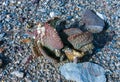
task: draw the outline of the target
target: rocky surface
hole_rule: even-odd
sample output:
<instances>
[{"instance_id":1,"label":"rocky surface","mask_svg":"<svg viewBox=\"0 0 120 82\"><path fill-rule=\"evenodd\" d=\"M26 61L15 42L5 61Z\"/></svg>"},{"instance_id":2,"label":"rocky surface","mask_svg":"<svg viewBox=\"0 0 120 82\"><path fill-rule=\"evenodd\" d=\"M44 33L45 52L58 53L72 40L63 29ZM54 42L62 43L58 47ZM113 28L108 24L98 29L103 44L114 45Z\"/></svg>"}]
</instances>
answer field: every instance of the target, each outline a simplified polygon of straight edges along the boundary
<instances>
[{"instance_id":1,"label":"rocky surface","mask_svg":"<svg viewBox=\"0 0 120 82\"><path fill-rule=\"evenodd\" d=\"M23 78L24 74L23 72L15 71L14 71L10 74L19 78Z\"/></svg>"},{"instance_id":2,"label":"rocky surface","mask_svg":"<svg viewBox=\"0 0 120 82\"><path fill-rule=\"evenodd\" d=\"M105 27L105 23L104 19L100 19L102 18L103 18L103 16L100 18L99 15L97 15L95 11L87 9L88 10L85 10L84 14L83 12L82 20L85 25L86 30L88 30L90 32L94 33L98 33L102 32L104 27Z\"/></svg>"},{"instance_id":3,"label":"rocky surface","mask_svg":"<svg viewBox=\"0 0 120 82\"><path fill-rule=\"evenodd\" d=\"M22 39L29 37L25 32L26 32L26 27L28 26L32 26L31 22L32 23L34 24L40 21L41 22L45 22L55 15L61 17L61 19L67 20L66 23L66 27L72 26L71 27L77 26L81 28L82 23L81 19L83 14L82 12L87 9L90 9L98 12L106 16L109 27L105 35L101 35L102 39L100 40L101 46L96 49L94 54L84 58L84 61L89 61L94 62L101 66L105 69L106 74L107 82L119 82L120 80L120 28L120 4L119 6L120 1L118 0L0 0L0 47L4 47L5 50L1 53L0 54L0 59L2 59L4 64L1 65L5 65L0 69L0 81L10 82L11 81L15 81L19 82L24 81L33 81L31 82L39 81L43 82L50 81L62 81L62 82L66 81L60 74L57 67L56 69L52 63L50 63L42 57L32 61L27 65L23 63L21 63L22 60L29 55L31 55L31 51L30 46L29 44L21 44L19 41ZM25 76L22 78L15 77L11 75L11 71L12 73L14 71L21 71L25 73ZM95 37L97 40L99 37Z\"/></svg>"},{"instance_id":4,"label":"rocky surface","mask_svg":"<svg viewBox=\"0 0 120 82\"><path fill-rule=\"evenodd\" d=\"M103 68L100 66L96 64L88 62L84 62L86 63L77 63L79 64L73 63L67 63L62 66L60 66L60 69L59 69L62 75L68 80L72 80L78 82L106 82L105 72L104 68Z\"/></svg>"}]
</instances>

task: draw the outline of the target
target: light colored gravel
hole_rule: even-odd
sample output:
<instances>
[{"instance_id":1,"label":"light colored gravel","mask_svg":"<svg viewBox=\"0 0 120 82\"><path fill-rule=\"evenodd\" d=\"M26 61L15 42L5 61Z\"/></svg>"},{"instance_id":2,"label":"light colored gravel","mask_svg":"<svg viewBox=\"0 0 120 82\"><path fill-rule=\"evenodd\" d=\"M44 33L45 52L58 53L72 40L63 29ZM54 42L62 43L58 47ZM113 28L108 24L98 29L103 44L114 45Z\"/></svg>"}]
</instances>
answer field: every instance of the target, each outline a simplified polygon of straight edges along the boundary
<instances>
[{"instance_id":1,"label":"light colored gravel","mask_svg":"<svg viewBox=\"0 0 120 82\"><path fill-rule=\"evenodd\" d=\"M0 69L0 81L9 82L26 82L24 81L31 82L48 82L46 81L53 82L64 82L65 80L63 76L61 76L57 68L46 60L44 58L36 59L30 62L28 66L21 64L21 62L27 55L31 55L30 45L28 44L21 44L19 41L24 38L28 37L28 36L25 32L26 25L29 23L45 22L46 21L55 15L61 17L59 18L67 20L67 24L68 26L72 25L75 21L79 21L81 20L82 13L84 10L89 8L98 12L105 15L110 26L107 32L110 35L115 34L112 40L107 42L104 47L100 50L98 48L98 52L92 56L89 61L95 62L96 63L104 67L106 71L106 77L108 82L120 82L120 1L118 0L42 0L37 4L38 3L33 4L33 0L0 0L0 41L1 43L1 39L5 42L1 45L0 43L0 47L4 47L5 49L4 53L1 53L0 55L5 55L11 62L4 67L5 68ZM20 72L21 72L25 73L25 77L23 78L14 77L11 73L16 70ZM5 61L9 61L6 58ZM80 26L82 24L80 21ZM4 32L6 34L3 36Z\"/></svg>"}]
</instances>

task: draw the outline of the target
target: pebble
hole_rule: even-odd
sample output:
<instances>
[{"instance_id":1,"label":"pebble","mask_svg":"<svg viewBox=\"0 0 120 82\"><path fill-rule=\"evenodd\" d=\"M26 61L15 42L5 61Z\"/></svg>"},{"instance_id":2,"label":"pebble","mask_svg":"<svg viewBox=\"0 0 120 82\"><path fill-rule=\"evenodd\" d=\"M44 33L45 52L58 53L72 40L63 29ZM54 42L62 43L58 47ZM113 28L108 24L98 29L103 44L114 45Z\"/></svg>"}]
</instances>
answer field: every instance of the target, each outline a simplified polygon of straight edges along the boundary
<instances>
[{"instance_id":1,"label":"pebble","mask_svg":"<svg viewBox=\"0 0 120 82\"><path fill-rule=\"evenodd\" d=\"M118 9L116 13L120 18L120 9Z\"/></svg>"},{"instance_id":2,"label":"pebble","mask_svg":"<svg viewBox=\"0 0 120 82\"><path fill-rule=\"evenodd\" d=\"M3 25L0 21L0 32L2 30L3 26Z\"/></svg>"},{"instance_id":3,"label":"pebble","mask_svg":"<svg viewBox=\"0 0 120 82\"><path fill-rule=\"evenodd\" d=\"M70 20L74 17L72 16L66 16L68 17L65 19Z\"/></svg>"},{"instance_id":4,"label":"pebble","mask_svg":"<svg viewBox=\"0 0 120 82\"><path fill-rule=\"evenodd\" d=\"M0 68L2 65L2 59L0 59Z\"/></svg>"},{"instance_id":5,"label":"pebble","mask_svg":"<svg viewBox=\"0 0 120 82\"><path fill-rule=\"evenodd\" d=\"M33 0L31 1L35 4L39 4L39 1L41 0Z\"/></svg>"},{"instance_id":6,"label":"pebble","mask_svg":"<svg viewBox=\"0 0 120 82\"><path fill-rule=\"evenodd\" d=\"M4 1L2 5L7 6L9 5L9 0L5 0L7 1Z\"/></svg>"},{"instance_id":7,"label":"pebble","mask_svg":"<svg viewBox=\"0 0 120 82\"><path fill-rule=\"evenodd\" d=\"M25 77L25 82L32 82L30 79L26 78Z\"/></svg>"},{"instance_id":8,"label":"pebble","mask_svg":"<svg viewBox=\"0 0 120 82\"><path fill-rule=\"evenodd\" d=\"M106 82L105 71L106 70L102 69L104 68L96 64L88 62L84 62L86 63L77 63L79 64L73 63L67 63L62 66L61 65L59 69L61 73L67 80L72 80L78 82Z\"/></svg>"},{"instance_id":9,"label":"pebble","mask_svg":"<svg viewBox=\"0 0 120 82\"><path fill-rule=\"evenodd\" d=\"M105 21L102 19L101 18L104 18L101 16L101 14L99 14L99 16L92 10L87 9L84 13L82 17L82 21L85 25L85 27L89 32L92 32L92 33L99 33L100 32L103 31L104 26L105 27ZM100 17L99 17L100 16Z\"/></svg>"},{"instance_id":10,"label":"pebble","mask_svg":"<svg viewBox=\"0 0 120 82\"><path fill-rule=\"evenodd\" d=\"M50 16L51 18L55 16L55 13L54 12L50 12Z\"/></svg>"},{"instance_id":11,"label":"pebble","mask_svg":"<svg viewBox=\"0 0 120 82\"><path fill-rule=\"evenodd\" d=\"M51 11L49 15L50 15L51 18L53 18L61 15L61 12L57 10L52 10L54 11Z\"/></svg>"},{"instance_id":12,"label":"pebble","mask_svg":"<svg viewBox=\"0 0 120 82\"><path fill-rule=\"evenodd\" d=\"M14 76L14 75L18 77L19 78L23 78L24 74L23 72L15 71L14 71L10 74Z\"/></svg>"},{"instance_id":13,"label":"pebble","mask_svg":"<svg viewBox=\"0 0 120 82\"><path fill-rule=\"evenodd\" d=\"M98 12L95 13L102 19L102 20L107 21L107 17L104 15Z\"/></svg>"},{"instance_id":14,"label":"pebble","mask_svg":"<svg viewBox=\"0 0 120 82\"><path fill-rule=\"evenodd\" d=\"M0 33L0 39L4 37L5 35L5 33Z\"/></svg>"},{"instance_id":15,"label":"pebble","mask_svg":"<svg viewBox=\"0 0 120 82\"><path fill-rule=\"evenodd\" d=\"M31 59L32 61L32 55L29 55L25 57L21 62L21 64L26 64L30 62Z\"/></svg>"},{"instance_id":16,"label":"pebble","mask_svg":"<svg viewBox=\"0 0 120 82\"><path fill-rule=\"evenodd\" d=\"M2 73L3 75L7 75L9 73L8 70L4 70Z\"/></svg>"},{"instance_id":17,"label":"pebble","mask_svg":"<svg viewBox=\"0 0 120 82\"><path fill-rule=\"evenodd\" d=\"M117 43L116 48L119 48L120 50L120 41L117 41L116 43L116 45Z\"/></svg>"},{"instance_id":18,"label":"pebble","mask_svg":"<svg viewBox=\"0 0 120 82\"><path fill-rule=\"evenodd\" d=\"M0 47L0 53L2 53L5 49L2 47Z\"/></svg>"}]
</instances>

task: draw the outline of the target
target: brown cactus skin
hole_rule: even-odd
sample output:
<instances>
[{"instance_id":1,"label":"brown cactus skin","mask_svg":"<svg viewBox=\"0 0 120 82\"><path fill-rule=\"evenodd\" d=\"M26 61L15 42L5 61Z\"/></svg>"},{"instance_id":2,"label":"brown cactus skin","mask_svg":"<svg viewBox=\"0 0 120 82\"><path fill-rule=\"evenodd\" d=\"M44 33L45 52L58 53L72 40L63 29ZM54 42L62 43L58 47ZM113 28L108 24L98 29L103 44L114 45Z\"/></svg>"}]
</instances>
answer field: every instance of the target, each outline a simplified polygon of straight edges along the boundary
<instances>
[{"instance_id":1,"label":"brown cactus skin","mask_svg":"<svg viewBox=\"0 0 120 82\"><path fill-rule=\"evenodd\" d=\"M67 57L70 61L77 61L75 60L81 58L86 54L84 52L80 52L76 50L68 48L65 48L64 51Z\"/></svg>"},{"instance_id":2,"label":"brown cactus skin","mask_svg":"<svg viewBox=\"0 0 120 82\"><path fill-rule=\"evenodd\" d=\"M62 49L63 48L63 44L60 37L59 36L56 30L57 29L55 29L51 26L49 25L51 24L45 23L44 26L45 31L44 36L41 36L41 34L37 35L40 36L36 38L42 43L42 45L46 47L52 51L54 51L56 49Z\"/></svg>"},{"instance_id":3,"label":"brown cactus skin","mask_svg":"<svg viewBox=\"0 0 120 82\"><path fill-rule=\"evenodd\" d=\"M86 32L82 33L74 34L68 37L68 41L72 44L75 49L79 49L83 46L91 42L92 42L93 38L92 34L89 32Z\"/></svg>"},{"instance_id":4,"label":"brown cactus skin","mask_svg":"<svg viewBox=\"0 0 120 82\"><path fill-rule=\"evenodd\" d=\"M74 34L82 33L82 31L78 28L67 28L69 29L65 29L64 32L66 35L70 36Z\"/></svg>"},{"instance_id":5,"label":"brown cactus skin","mask_svg":"<svg viewBox=\"0 0 120 82\"><path fill-rule=\"evenodd\" d=\"M45 46L51 49L51 50L58 49L62 49L63 48L63 44L56 30L48 24L47 23L44 25L46 30L45 33L45 37L43 37L44 43L45 41Z\"/></svg>"},{"instance_id":6,"label":"brown cactus skin","mask_svg":"<svg viewBox=\"0 0 120 82\"><path fill-rule=\"evenodd\" d=\"M62 39L59 32L59 35L56 29L57 28L53 26L55 25L57 20L53 22L51 21L49 21L41 25L39 25L39 29L34 30L33 35L36 37L34 38L35 44L33 44L32 52L37 56L35 57L41 56L41 55L45 57L45 59L47 59L51 62L56 63L60 61L56 59L61 57L57 57L62 55L60 55L62 51L67 57L70 61L75 61L79 58L82 58L85 54L86 56L85 51L86 53L85 49L86 50L85 48L87 48L87 50L91 50L92 49L90 43L92 42L93 38L92 34L89 32L83 32L78 28L70 28L60 31L63 33L68 36L63 36L63 37ZM59 50L58 51L58 56L56 56L55 50ZM70 50L64 48L66 47L66 46L70 48ZM91 48L88 48L86 47L90 47ZM65 49L64 50L64 51L61 50ZM61 51L60 54L59 51L60 51ZM64 42L64 46L63 44Z\"/></svg>"}]
</instances>

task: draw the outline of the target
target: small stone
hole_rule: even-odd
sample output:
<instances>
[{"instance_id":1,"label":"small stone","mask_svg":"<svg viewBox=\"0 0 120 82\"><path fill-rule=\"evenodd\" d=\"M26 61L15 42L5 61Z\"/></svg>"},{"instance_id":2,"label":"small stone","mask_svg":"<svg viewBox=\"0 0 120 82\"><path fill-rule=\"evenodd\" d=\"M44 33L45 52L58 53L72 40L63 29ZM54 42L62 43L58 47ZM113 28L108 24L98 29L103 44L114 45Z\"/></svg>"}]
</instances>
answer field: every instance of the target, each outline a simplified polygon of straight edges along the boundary
<instances>
[{"instance_id":1,"label":"small stone","mask_svg":"<svg viewBox=\"0 0 120 82\"><path fill-rule=\"evenodd\" d=\"M39 4L39 1L41 0L33 0L31 1L35 4Z\"/></svg>"},{"instance_id":2,"label":"small stone","mask_svg":"<svg viewBox=\"0 0 120 82\"><path fill-rule=\"evenodd\" d=\"M50 15L51 18L53 18L61 15L61 12L58 10L52 10L49 15Z\"/></svg>"},{"instance_id":3,"label":"small stone","mask_svg":"<svg viewBox=\"0 0 120 82\"><path fill-rule=\"evenodd\" d=\"M15 71L14 71L10 74L17 76L19 78L23 78L24 74L23 72Z\"/></svg>"},{"instance_id":4,"label":"small stone","mask_svg":"<svg viewBox=\"0 0 120 82\"><path fill-rule=\"evenodd\" d=\"M105 27L105 21L103 20L104 18L103 16L101 16L101 14L98 14L98 13L96 14L93 10L89 10L89 9L85 11L82 18L82 21L85 24L85 29L87 29L89 32L92 32L92 33L98 33L104 30L103 29ZM100 15L98 16L98 15ZM97 15L98 14L98 15ZM99 16L100 16L100 17Z\"/></svg>"},{"instance_id":5,"label":"small stone","mask_svg":"<svg viewBox=\"0 0 120 82\"><path fill-rule=\"evenodd\" d=\"M67 20L71 20L73 17L74 16L67 16Z\"/></svg>"},{"instance_id":6,"label":"small stone","mask_svg":"<svg viewBox=\"0 0 120 82\"><path fill-rule=\"evenodd\" d=\"M3 25L0 21L0 29L4 28L3 27Z\"/></svg>"},{"instance_id":7,"label":"small stone","mask_svg":"<svg viewBox=\"0 0 120 82\"><path fill-rule=\"evenodd\" d=\"M25 81L28 82L32 82L30 79L26 78L25 77Z\"/></svg>"},{"instance_id":8,"label":"small stone","mask_svg":"<svg viewBox=\"0 0 120 82\"><path fill-rule=\"evenodd\" d=\"M114 45L117 47L115 48L120 48L120 41L117 41L116 44L118 45Z\"/></svg>"},{"instance_id":9,"label":"small stone","mask_svg":"<svg viewBox=\"0 0 120 82\"><path fill-rule=\"evenodd\" d=\"M2 47L0 47L0 52L1 54L4 50L4 48Z\"/></svg>"},{"instance_id":10,"label":"small stone","mask_svg":"<svg viewBox=\"0 0 120 82\"><path fill-rule=\"evenodd\" d=\"M5 33L0 33L0 39L4 37L5 35Z\"/></svg>"},{"instance_id":11,"label":"small stone","mask_svg":"<svg viewBox=\"0 0 120 82\"><path fill-rule=\"evenodd\" d=\"M31 61L33 57L31 56L33 55L29 55L25 57L21 62L22 64L26 64L30 62L30 59Z\"/></svg>"},{"instance_id":12,"label":"small stone","mask_svg":"<svg viewBox=\"0 0 120 82\"><path fill-rule=\"evenodd\" d=\"M7 0L3 2L2 5L7 6L9 5L9 0Z\"/></svg>"},{"instance_id":13,"label":"small stone","mask_svg":"<svg viewBox=\"0 0 120 82\"><path fill-rule=\"evenodd\" d=\"M21 1L18 1L17 4L21 4Z\"/></svg>"},{"instance_id":14,"label":"small stone","mask_svg":"<svg viewBox=\"0 0 120 82\"><path fill-rule=\"evenodd\" d=\"M2 65L2 59L0 59L0 68Z\"/></svg>"},{"instance_id":15,"label":"small stone","mask_svg":"<svg viewBox=\"0 0 120 82\"><path fill-rule=\"evenodd\" d=\"M120 9L118 9L116 13L118 17L119 16L120 18Z\"/></svg>"},{"instance_id":16,"label":"small stone","mask_svg":"<svg viewBox=\"0 0 120 82\"><path fill-rule=\"evenodd\" d=\"M101 19L106 21L107 19L108 18L104 15L98 12L95 13L101 18Z\"/></svg>"},{"instance_id":17,"label":"small stone","mask_svg":"<svg viewBox=\"0 0 120 82\"><path fill-rule=\"evenodd\" d=\"M69 63L65 64L59 68L60 71L63 76L68 80L72 80L78 82L106 82L105 74L105 70L100 66L96 64L88 62L84 62L86 63L77 63L79 64L73 63Z\"/></svg>"},{"instance_id":18,"label":"small stone","mask_svg":"<svg viewBox=\"0 0 120 82\"><path fill-rule=\"evenodd\" d=\"M55 16L55 13L54 12L50 12L50 14L49 14L51 18Z\"/></svg>"}]
</instances>

